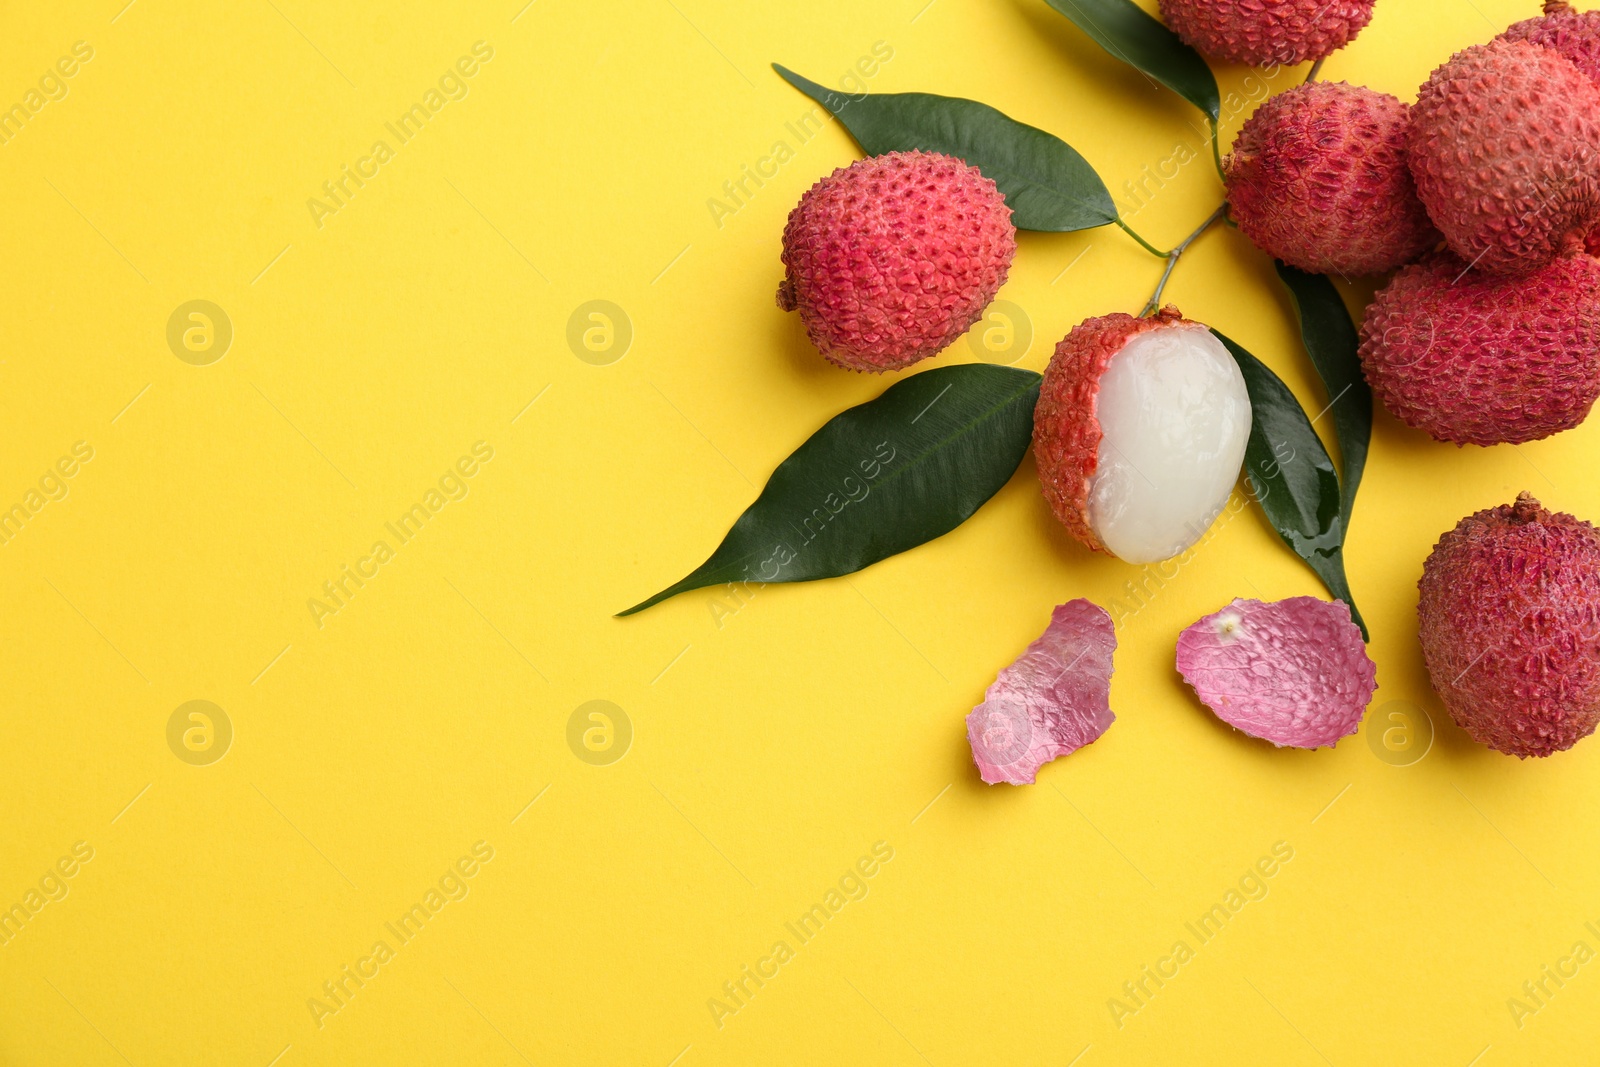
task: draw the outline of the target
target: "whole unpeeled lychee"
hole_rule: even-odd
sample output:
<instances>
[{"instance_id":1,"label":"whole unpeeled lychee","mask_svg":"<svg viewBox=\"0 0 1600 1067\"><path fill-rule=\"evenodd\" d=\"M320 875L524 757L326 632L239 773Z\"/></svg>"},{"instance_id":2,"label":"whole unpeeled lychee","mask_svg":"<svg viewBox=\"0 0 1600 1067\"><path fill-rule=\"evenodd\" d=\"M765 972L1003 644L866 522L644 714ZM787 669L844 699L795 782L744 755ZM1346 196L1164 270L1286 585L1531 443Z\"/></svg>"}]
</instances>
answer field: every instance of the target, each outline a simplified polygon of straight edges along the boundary
<instances>
[{"instance_id":1,"label":"whole unpeeled lychee","mask_svg":"<svg viewBox=\"0 0 1600 1067\"><path fill-rule=\"evenodd\" d=\"M1292 65L1323 58L1349 43L1371 19L1374 0L1159 0L1164 23L1194 49L1211 58L1250 65Z\"/></svg>"},{"instance_id":2,"label":"whole unpeeled lychee","mask_svg":"<svg viewBox=\"0 0 1600 1067\"><path fill-rule=\"evenodd\" d=\"M1532 441L1580 424L1600 393L1600 261L1580 252L1524 277L1498 277L1473 270L1446 252L1402 269L1368 306L1362 323L1360 353L1364 376L1386 408L1398 419L1445 442L1486 445Z\"/></svg>"},{"instance_id":3,"label":"whole unpeeled lychee","mask_svg":"<svg viewBox=\"0 0 1600 1067\"><path fill-rule=\"evenodd\" d=\"M1538 269L1557 256L1578 250L1600 215L1600 88L1558 52L1524 41L1497 41L1464 49L1431 74L1411 112L1410 164L1420 198L1452 249L1475 268L1495 274L1522 274Z\"/></svg>"},{"instance_id":4,"label":"whole unpeeled lychee","mask_svg":"<svg viewBox=\"0 0 1600 1067\"><path fill-rule=\"evenodd\" d=\"M827 359L850 369L877 372L902 368L941 351L976 322L1005 280L1017 245L1010 210L994 182L957 158L913 150L860 160L815 183L790 213L783 237L782 259L787 271L776 296L781 309L799 311L808 336Z\"/></svg>"},{"instance_id":5,"label":"whole unpeeled lychee","mask_svg":"<svg viewBox=\"0 0 1600 1067\"><path fill-rule=\"evenodd\" d=\"M1600 83L1600 11L1577 12L1566 0L1545 0L1542 15L1515 23L1500 35L1496 40L1525 41L1551 49L1566 57L1593 81Z\"/></svg>"},{"instance_id":6,"label":"whole unpeeled lychee","mask_svg":"<svg viewBox=\"0 0 1600 1067\"><path fill-rule=\"evenodd\" d=\"M1312 82L1271 97L1243 124L1224 166L1231 214L1243 233L1262 250L1306 272L1357 275L1387 272L1417 257L1439 240L1417 195L1407 162L1408 107L1392 95L1342 83Z\"/></svg>"},{"instance_id":7,"label":"whole unpeeled lychee","mask_svg":"<svg viewBox=\"0 0 1600 1067\"><path fill-rule=\"evenodd\" d=\"M1222 510L1239 475L1251 423L1251 408L1243 377L1232 357L1205 326L1186 320L1171 306L1146 319L1118 313L1085 320L1061 340L1044 374L1034 418L1033 448L1044 495L1058 519L1084 544L1137 564L1174 557L1199 540Z\"/></svg>"},{"instance_id":8,"label":"whole unpeeled lychee","mask_svg":"<svg viewBox=\"0 0 1600 1067\"><path fill-rule=\"evenodd\" d=\"M1515 503L1471 514L1442 537L1427 560L1419 585L1420 644L1431 681L1453 719L1474 739L1496 750L1521 757L1542 756L1567 749L1594 731L1600 716L1600 531L1568 514L1551 513L1524 491Z\"/></svg>"}]
</instances>

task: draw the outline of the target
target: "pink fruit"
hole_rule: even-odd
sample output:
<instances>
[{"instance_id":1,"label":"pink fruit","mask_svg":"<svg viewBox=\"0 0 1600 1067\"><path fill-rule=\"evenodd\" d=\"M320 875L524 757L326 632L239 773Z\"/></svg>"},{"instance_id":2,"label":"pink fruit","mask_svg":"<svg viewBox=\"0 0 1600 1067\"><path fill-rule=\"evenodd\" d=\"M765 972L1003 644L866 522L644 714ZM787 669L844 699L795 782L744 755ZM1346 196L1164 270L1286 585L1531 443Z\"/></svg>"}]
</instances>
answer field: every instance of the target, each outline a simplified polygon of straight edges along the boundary
<instances>
[{"instance_id":1,"label":"pink fruit","mask_svg":"<svg viewBox=\"0 0 1600 1067\"><path fill-rule=\"evenodd\" d=\"M1099 739L1116 718L1108 706L1113 654L1117 644L1113 622L1105 610L1082 598L1054 608L1049 626L1014 663L1003 669L985 694L985 699L966 719L971 753L985 783L1032 784L1041 765Z\"/></svg>"},{"instance_id":2,"label":"pink fruit","mask_svg":"<svg viewBox=\"0 0 1600 1067\"><path fill-rule=\"evenodd\" d=\"M1600 88L1559 53L1524 41L1497 41L1464 49L1431 74L1411 112L1410 165L1420 198L1454 252L1478 269L1493 274L1525 274L1579 248L1600 217Z\"/></svg>"},{"instance_id":3,"label":"pink fruit","mask_svg":"<svg viewBox=\"0 0 1600 1067\"><path fill-rule=\"evenodd\" d=\"M782 259L787 273L776 294L779 308L798 311L810 340L829 361L851 369L875 372L899 369L938 353L975 323L1005 281L1016 246L1010 210L994 182L960 160L931 152L895 152L855 162L814 184L790 213L783 237Z\"/></svg>"},{"instance_id":4,"label":"pink fruit","mask_svg":"<svg viewBox=\"0 0 1600 1067\"><path fill-rule=\"evenodd\" d=\"M1514 503L1471 514L1442 537L1427 560L1419 585L1420 644L1432 684L1455 722L1480 743L1518 757L1543 756L1566 749L1594 731L1600 719L1600 531L1570 515L1550 512L1525 491Z\"/></svg>"},{"instance_id":5,"label":"pink fruit","mask_svg":"<svg viewBox=\"0 0 1600 1067\"><path fill-rule=\"evenodd\" d=\"M1197 542L1225 506L1242 464L1251 418L1249 397L1235 361L1205 326L1183 319L1170 305L1148 319L1118 313L1085 320L1060 342L1044 375L1034 417L1033 448L1045 499L1071 534L1087 546L1138 563L1168 559Z\"/></svg>"},{"instance_id":6,"label":"pink fruit","mask_svg":"<svg viewBox=\"0 0 1600 1067\"><path fill-rule=\"evenodd\" d=\"M1600 83L1600 11L1577 12L1564 0L1545 0L1543 15L1518 22L1499 35L1497 40L1524 41L1542 46L1557 52L1572 62L1593 81Z\"/></svg>"},{"instance_id":7,"label":"pink fruit","mask_svg":"<svg viewBox=\"0 0 1600 1067\"><path fill-rule=\"evenodd\" d=\"M1526 277L1497 277L1470 270L1453 255L1439 254L1404 269L1370 302L1362 322L1360 354L1364 375L1385 407L1398 419L1441 440L1462 444L1520 443L1542 438L1582 423L1600 392L1600 262L1583 253L1555 261Z\"/></svg>"},{"instance_id":8,"label":"pink fruit","mask_svg":"<svg viewBox=\"0 0 1600 1067\"><path fill-rule=\"evenodd\" d=\"M1159 0L1164 23L1192 47L1211 58L1252 65L1292 65L1323 58L1349 43L1371 19L1374 0Z\"/></svg>"},{"instance_id":9,"label":"pink fruit","mask_svg":"<svg viewBox=\"0 0 1600 1067\"><path fill-rule=\"evenodd\" d=\"M1416 258L1440 239L1416 194L1407 161L1408 107L1392 95L1342 83L1314 82L1295 87L1268 99L1242 126L1225 166L1230 212L1244 234L1264 252L1310 273L1360 275L1386 272Z\"/></svg>"},{"instance_id":10,"label":"pink fruit","mask_svg":"<svg viewBox=\"0 0 1600 1067\"><path fill-rule=\"evenodd\" d=\"M1204 704L1225 722L1251 736L1272 741L1275 745L1308 748L1330 746L1356 731L1376 687L1375 668L1347 605L1306 596L1275 602L1235 599L1229 606L1192 624L1178 637L1176 667Z\"/></svg>"}]
</instances>

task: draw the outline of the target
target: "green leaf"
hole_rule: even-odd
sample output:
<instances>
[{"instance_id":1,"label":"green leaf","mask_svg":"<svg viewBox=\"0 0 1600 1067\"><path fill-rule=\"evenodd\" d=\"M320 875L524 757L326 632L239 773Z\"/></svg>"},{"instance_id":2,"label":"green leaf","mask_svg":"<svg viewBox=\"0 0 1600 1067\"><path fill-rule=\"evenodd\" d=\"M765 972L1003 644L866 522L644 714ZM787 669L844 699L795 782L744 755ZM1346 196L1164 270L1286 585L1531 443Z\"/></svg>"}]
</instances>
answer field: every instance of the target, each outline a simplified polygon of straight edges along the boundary
<instances>
[{"instance_id":1,"label":"green leaf","mask_svg":"<svg viewBox=\"0 0 1600 1067\"><path fill-rule=\"evenodd\" d=\"M1051 134L1012 119L992 107L971 100L920 93L850 95L825 88L775 63L775 71L838 118L868 155L917 149L938 152L962 159L994 181L1012 209L1014 225L1025 230L1068 232L1115 223L1118 214L1107 188L1087 161L1068 144Z\"/></svg>"},{"instance_id":2,"label":"green leaf","mask_svg":"<svg viewBox=\"0 0 1600 1067\"><path fill-rule=\"evenodd\" d=\"M1068 18L1113 56L1132 66L1178 94L1205 113L1214 128L1220 117L1220 97L1215 77L1203 59L1168 28L1129 0L1046 0L1050 6Z\"/></svg>"},{"instance_id":3,"label":"green leaf","mask_svg":"<svg viewBox=\"0 0 1600 1067\"><path fill-rule=\"evenodd\" d=\"M1362 374L1358 356L1359 336L1347 309L1332 281L1325 276L1302 271L1277 261L1277 272L1291 294L1296 306L1304 345L1325 386L1339 447L1342 478L1341 514L1346 535L1349 529L1353 504L1369 451L1372 423L1372 394Z\"/></svg>"},{"instance_id":4,"label":"green leaf","mask_svg":"<svg viewBox=\"0 0 1600 1067\"><path fill-rule=\"evenodd\" d=\"M931 370L893 384L879 397L836 415L780 464L754 503L742 514L710 558L680 581L619 615L632 614L681 592L727 582L794 582L841 576L941 536L964 521L1007 482L1022 460L1031 439L1033 411L1042 377L1035 371L971 363Z\"/></svg>"},{"instance_id":5,"label":"green leaf","mask_svg":"<svg viewBox=\"0 0 1600 1067\"><path fill-rule=\"evenodd\" d=\"M1252 424L1245 455L1246 473L1254 495L1268 519L1289 547L1311 567L1334 596L1345 602L1364 637L1368 637L1366 626L1351 596L1344 571L1340 486L1332 461L1295 396L1270 368L1214 328L1212 332L1229 349L1243 375L1252 406Z\"/></svg>"}]
</instances>

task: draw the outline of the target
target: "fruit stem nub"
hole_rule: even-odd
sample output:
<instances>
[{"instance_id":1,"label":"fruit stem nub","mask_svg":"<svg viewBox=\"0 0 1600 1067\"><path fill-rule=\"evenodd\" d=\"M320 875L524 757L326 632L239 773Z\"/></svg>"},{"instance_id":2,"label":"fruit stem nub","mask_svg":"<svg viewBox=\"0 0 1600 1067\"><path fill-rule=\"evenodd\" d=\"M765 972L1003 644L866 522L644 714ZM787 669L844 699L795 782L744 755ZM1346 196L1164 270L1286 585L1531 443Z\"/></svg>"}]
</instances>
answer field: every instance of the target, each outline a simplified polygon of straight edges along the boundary
<instances>
[{"instance_id":1,"label":"fruit stem nub","mask_svg":"<svg viewBox=\"0 0 1600 1067\"><path fill-rule=\"evenodd\" d=\"M1152 295L1140 313L1139 317L1147 317L1154 313L1158 307L1165 287L1180 257L1192 243L1216 222L1226 214L1229 204L1224 201L1190 234L1179 244L1166 254L1167 263L1164 271Z\"/></svg>"}]
</instances>

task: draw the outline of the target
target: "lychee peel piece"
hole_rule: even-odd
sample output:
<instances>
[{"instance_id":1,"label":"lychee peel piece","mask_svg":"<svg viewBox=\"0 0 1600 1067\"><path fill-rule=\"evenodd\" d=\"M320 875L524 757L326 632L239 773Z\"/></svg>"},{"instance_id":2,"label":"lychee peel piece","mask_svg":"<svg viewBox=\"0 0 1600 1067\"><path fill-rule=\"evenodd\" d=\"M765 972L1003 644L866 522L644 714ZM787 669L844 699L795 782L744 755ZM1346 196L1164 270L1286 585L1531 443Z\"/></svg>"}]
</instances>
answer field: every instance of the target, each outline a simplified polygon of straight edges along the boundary
<instances>
[{"instance_id":1,"label":"lychee peel piece","mask_svg":"<svg viewBox=\"0 0 1600 1067\"><path fill-rule=\"evenodd\" d=\"M1416 192L1408 163L1409 110L1403 102L1388 94L1344 83L1311 82L1268 98L1244 123L1224 164L1231 216L1255 246L1303 271L1351 276L1386 272L1416 258L1440 240Z\"/></svg>"},{"instance_id":2,"label":"lychee peel piece","mask_svg":"<svg viewBox=\"0 0 1600 1067\"><path fill-rule=\"evenodd\" d=\"M1110 681L1117 639L1109 613L1081 597L1054 608L1048 628L987 688L984 701L966 717L967 731L973 757L984 783L1032 784L1041 765L1096 741L1116 719L1109 706Z\"/></svg>"},{"instance_id":3,"label":"lychee peel piece","mask_svg":"<svg viewBox=\"0 0 1600 1067\"><path fill-rule=\"evenodd\" d=\"M791 211L784 229L782 259L787 274L776 292L780 309L799 312L809 339L829 361L849 369L876 372L899 369L940 352L978 320L1005 281L1017 246L1010 210L994 182L960 159L934 152L895 152L860 160L818 181Z\"/></svg>"},{"instance_id":4,"label":"lychee peel piece","mask_svg":"<svg viewBox=\"0 0 1600 1067\"><path fill-rule=\"evenodd\" d=\"M1228 607L1200 619L1181 633L1176 648L1176 668L1206 706L1222 720L1245 733L1283 747L1315 748L1332 745L1357 729L1375 689L1375 668L1346 603L1307 597L1297 597L1275 602L1236 598Z\"/></svg>"},{"instance_id":5,"label":"lychee peel piece","mask_svg":"<svg viewBox=\"0 0 1600 1067\"><path fill-rule=\"evenodd\" d=\"M1513 504L1482 510L1466 517L1440 539L1425 564L1419 584L1419 640L1431 682L1453 720L1480 744L1520 758L1546 756L1569 748L1595 731L1600 719L1600 531L1568 514L1551 512L1525 491Z\"/></svg>"}]
</instances>

